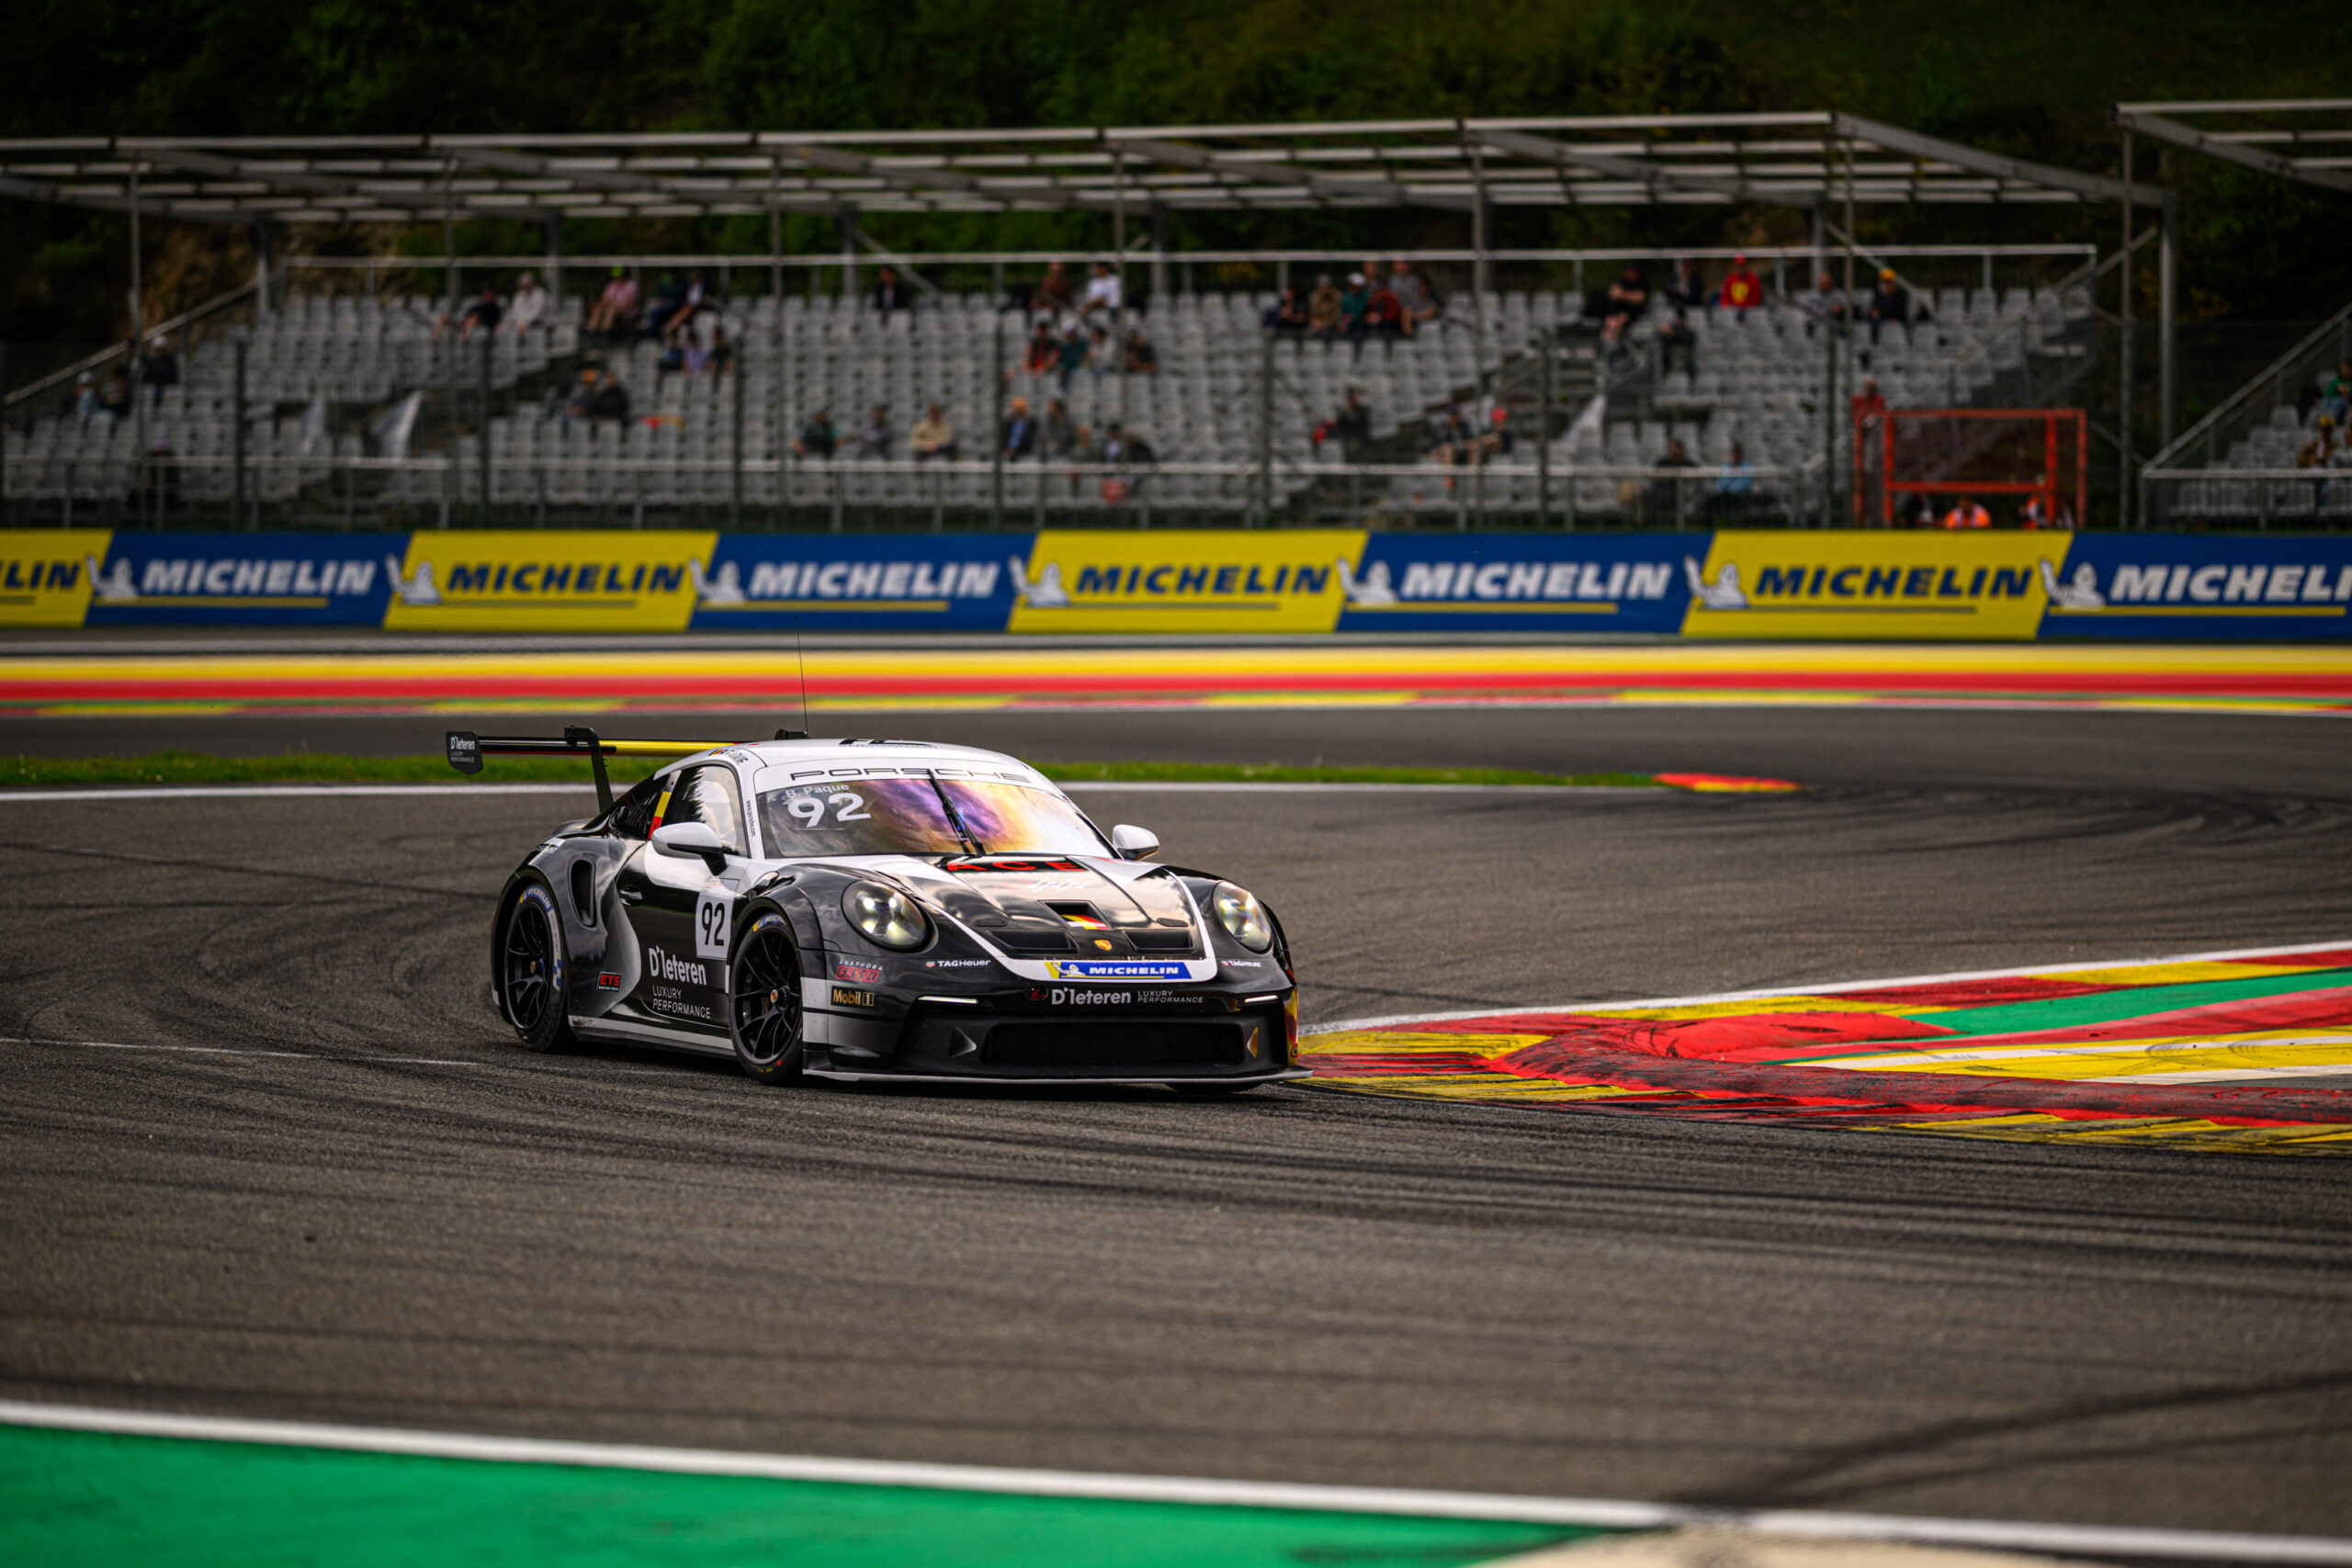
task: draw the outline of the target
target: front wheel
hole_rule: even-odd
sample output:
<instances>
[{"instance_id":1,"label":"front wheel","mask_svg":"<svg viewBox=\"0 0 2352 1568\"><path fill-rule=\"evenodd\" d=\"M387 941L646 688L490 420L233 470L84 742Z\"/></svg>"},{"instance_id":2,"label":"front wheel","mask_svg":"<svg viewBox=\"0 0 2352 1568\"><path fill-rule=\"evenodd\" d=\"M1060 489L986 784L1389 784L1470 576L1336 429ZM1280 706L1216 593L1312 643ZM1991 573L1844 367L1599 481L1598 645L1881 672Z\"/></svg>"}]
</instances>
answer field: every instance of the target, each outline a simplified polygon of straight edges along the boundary
<instances>
[{"instance_id":1,"label":"front wheel","mask_svg":"<svg viewBox=\"0 0 2352 1568\"><path fill-rule=\"evenodd\" d=\"M799 1080L804 1058L799 954L789 924L782 915L772 910L759 914L738 943L729 984L730 1032L737 1060L747 1075L763 1083L785 1084Z\"/></svg>"},{"instance_id":2,"label":"front wheel","mask_svg":"<svg viewBox=\"0 0 2352 1568\"><path fill-rule=\"evenodd\" d=\"M498 981L501 1006L527 1050L543 1053L563 1049L572 1043L566 1009L567 959L560 921L552 898L544 886L533 882L517 892L509 907L499 951Z\"/></svg>"}]
</instances>

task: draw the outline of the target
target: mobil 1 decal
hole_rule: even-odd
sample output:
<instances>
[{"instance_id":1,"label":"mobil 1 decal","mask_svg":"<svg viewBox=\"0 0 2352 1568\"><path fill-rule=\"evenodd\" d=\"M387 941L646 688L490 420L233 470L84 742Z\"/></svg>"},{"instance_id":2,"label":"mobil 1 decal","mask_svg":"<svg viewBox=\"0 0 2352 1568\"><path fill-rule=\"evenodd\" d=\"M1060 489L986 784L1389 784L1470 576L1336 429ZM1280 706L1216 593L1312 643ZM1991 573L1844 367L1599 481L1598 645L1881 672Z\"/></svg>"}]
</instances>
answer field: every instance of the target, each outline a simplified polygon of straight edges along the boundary
<instances>
[{"instance_id":1,"label":"mobil 1 decal","mask_svg":"<svg viewBox=\"0 0 2352 1568\"><path fill-rule=\"evenodd\" d=\"M698 575L692 628L919 629L1003 630L1011 614L1017 579L1033 540L1027 534L922 535L729 535L720 536L708 570Z\"/></svg>"},{"instance_id":2,"label":"mobil 1 decal","mask_svg":"<svg viewBox=\"0 0 2352 1568\"><path fill-rule=\"evenodd\" d=\"M407 537L403 535L294 535L117 531L101 563L94 559L86 625L177 624L243 624L381 625Z\"/></svg>"},{"instance_id":3,"label":"mobil 1 decal","mask_svg":"<svg viewBox=\"0 0 2352 1568\"><path fill-rule=\"evenodd\" d=\"M2052 539L2038 565L2047 599L2039 632L2043 638L2308 640L2352 636L2352 537L2126 533L2075 536L2071 540Z\"/></svg>"},{"instance_id":4,"label":"mobil 1 decal","mask_svg":"<svg viewBox=\"0 0 2352 1568\"><path fill-rule=\"evenodd\" d=\"M1690 592L1679 562L1705 536L1661 534L1560 535L1449 534L1410 535L1371 533L1342 584L1345 598L1338 626L1343 631L1448 629L1628 632L1675 632L1680 628Z\"/></svg>"}]
</instances>

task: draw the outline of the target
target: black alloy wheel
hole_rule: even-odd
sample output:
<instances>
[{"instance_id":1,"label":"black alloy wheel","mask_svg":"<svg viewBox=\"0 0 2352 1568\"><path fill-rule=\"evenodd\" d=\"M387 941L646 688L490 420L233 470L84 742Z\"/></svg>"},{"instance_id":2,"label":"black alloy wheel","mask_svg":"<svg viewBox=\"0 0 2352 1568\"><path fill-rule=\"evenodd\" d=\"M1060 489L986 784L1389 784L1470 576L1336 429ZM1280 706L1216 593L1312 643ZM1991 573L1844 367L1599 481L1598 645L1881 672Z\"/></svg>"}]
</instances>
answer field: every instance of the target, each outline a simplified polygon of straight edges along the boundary
<instances>
[{"instance_id":1,"label":"black alloy wheel","mask_svg":"<svg viewBox=\"0 0 2352 1568\"><path fill-rule=\"evenodd\" d=\"M729 979L730 1032L737 1058L745 1074L763 1083L783 1084L799 1080L804 1058L799 952L787 920L772 909L758 916L739 942Z\"/></svg>"},{"instance_id":2,"label":"black alloy wheel","mask_svg":"<svg viewBox=\"0 0 2352 1568\"><path fill-rule=\"evenodd\" d=\"M500 946L498 978L500 1002L527 1050L543 1053L562 1049L572 1042L566 1008L567 964L560 923L552 897L542 885L531 884L518 892L510 906Z\"/></svg>"}]
</instances>

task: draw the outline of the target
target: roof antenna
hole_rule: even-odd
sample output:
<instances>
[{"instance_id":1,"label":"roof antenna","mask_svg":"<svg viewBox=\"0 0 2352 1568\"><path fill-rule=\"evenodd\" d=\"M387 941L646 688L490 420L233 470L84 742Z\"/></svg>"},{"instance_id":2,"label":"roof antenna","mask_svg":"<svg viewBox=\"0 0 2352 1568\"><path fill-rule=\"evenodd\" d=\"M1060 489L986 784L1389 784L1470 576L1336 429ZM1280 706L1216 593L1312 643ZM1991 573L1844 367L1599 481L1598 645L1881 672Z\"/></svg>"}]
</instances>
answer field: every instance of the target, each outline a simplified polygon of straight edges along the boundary
<instances>
[{"instance_id":1,"label":"roof antenna","mask_svg":"<svg viewBox=\"0 0 2352 1568\"><path fill-rule=\"evenodd\" d=\"M798 729L780 728L776 733L776 740L808 739L806 685L805 655L802 645L800 615L796 612L794 615L796 648L796 660L798 675L802 726Z\"/></svg>"}]
</instances>

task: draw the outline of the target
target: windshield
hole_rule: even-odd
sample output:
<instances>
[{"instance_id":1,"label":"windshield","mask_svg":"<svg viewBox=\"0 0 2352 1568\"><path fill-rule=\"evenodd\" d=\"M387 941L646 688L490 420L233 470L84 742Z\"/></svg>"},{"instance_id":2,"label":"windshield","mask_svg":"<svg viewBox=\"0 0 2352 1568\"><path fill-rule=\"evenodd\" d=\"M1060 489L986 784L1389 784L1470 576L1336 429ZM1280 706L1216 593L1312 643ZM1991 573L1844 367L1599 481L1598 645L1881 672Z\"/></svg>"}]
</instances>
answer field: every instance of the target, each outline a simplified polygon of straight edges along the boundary
<instances>
[{"instance_id":1,"label":"windshield","mask_svg":"<svg viewBox=\"0 0 2352 1568\"><path fill-rule=\"evenodd\" d=\"M1069 800L1051 791L1006 783L920 776L811 783L763 792L757 801L765 852L772 858L889 853L934 854L996 853L1102 855L1108 848Z\"/></svg>"}]
</instances>

